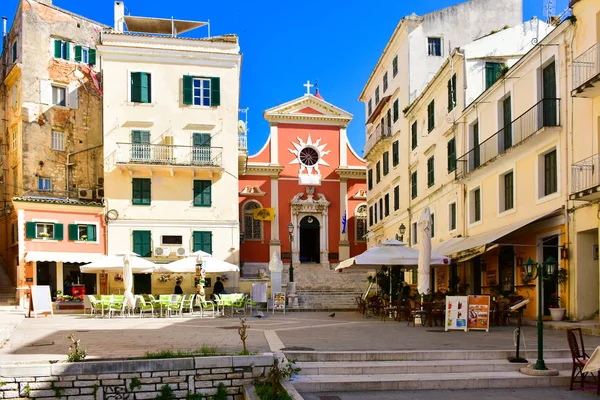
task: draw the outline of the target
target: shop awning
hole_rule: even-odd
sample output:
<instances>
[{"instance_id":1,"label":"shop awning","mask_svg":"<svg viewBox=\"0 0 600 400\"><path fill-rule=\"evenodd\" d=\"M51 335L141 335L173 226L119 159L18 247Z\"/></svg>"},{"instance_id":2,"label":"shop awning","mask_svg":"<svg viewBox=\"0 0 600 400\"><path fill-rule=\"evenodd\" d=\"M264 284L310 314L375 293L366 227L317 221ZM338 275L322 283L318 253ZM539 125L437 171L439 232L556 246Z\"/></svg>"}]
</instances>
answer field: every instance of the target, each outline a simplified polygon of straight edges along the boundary
<instances>
[{"instance_id":1,"label":"shop awning","mask_svg":"<svg viewBox=\"0 0 600 400\"><path fill-rule=\"evenodd\" d=\"M539 220L548 218L553 216L560 215L561 209L555 211L524 220L477 235L465 238L454 238L440 244L433 249L434 252L445 255L451 258L453 262L463 262L482 254L499 246L495 241L531 223Z\"/></svg>"},{"instance_id":2,"label":"shop awning","mask_svg":"<svg viewBox=\"0 0 600 400\"><path fill-rule=\"evenodd\" d=\"M103 254L97 253L88 253L66 252L55 252L35 251L31 251L26 253L25 260L26 262L35 261L65 262L80 263L89 263L101 259L103 256Z\"/></svg>"}]
</instances>

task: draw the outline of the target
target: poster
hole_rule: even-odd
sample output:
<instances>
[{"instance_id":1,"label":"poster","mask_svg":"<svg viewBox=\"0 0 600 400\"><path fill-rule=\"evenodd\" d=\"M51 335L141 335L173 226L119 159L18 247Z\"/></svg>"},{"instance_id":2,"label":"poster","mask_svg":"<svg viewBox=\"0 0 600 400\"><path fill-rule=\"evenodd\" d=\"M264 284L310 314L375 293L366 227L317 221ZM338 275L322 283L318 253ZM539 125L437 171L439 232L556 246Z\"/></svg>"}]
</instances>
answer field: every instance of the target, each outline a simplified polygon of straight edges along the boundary
<instances>
[{"instance_id":1,"label":"poster","mask_svg":"<svg viewBox=\"0 0 600 400\"><path fill-rule=\"evenodd\" d=\"M462 330L467 331L468 300L469 296L446 296L445 330Z\"/></svg>"},{"instance_id":2,"label":"poster","mask_svg":"<svg viewBox=\"0 0 600 400\"><path fill-rule=\"evenodd\" d=\"M274 292L273 295L273 313L277 310L283 310L285 314L285 308L286 296L285 292Z\"/></svg>"},{"instance_id":3,"label":"poster","mask_svg":"<svg viewBox=\"0 0 600 400\"><path fill-rule=\"evenodd\" d=\"M489 324L490 296L484 295L470 295L468 299L468 330L485 330L489 333Z\"/></svg>"}]
</instances>

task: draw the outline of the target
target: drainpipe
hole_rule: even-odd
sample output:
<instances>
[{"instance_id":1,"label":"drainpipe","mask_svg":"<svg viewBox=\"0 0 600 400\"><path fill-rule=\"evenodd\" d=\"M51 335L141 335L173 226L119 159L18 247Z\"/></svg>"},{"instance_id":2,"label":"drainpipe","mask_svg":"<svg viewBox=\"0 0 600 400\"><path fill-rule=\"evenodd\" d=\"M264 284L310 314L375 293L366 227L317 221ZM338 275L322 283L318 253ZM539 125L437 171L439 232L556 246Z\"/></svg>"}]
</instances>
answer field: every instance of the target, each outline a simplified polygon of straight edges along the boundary
<instances>
[{"instance_id":1,"label":"drainpipe","mask_svg":"<svg viewBox=\"0 0 600 400\"><path fill-rule=\"evenodd\" d=\"M98 148L102 147L103 143L84 149L74 152L69 153L67 154L66 163L66 172L65 170L66 176L67 201L68 200L70 199L70 188L69 190L70 183L70 179L69 168L72 164L70 162L70 157L77 154Z\"/></svg>"}]
</instances>

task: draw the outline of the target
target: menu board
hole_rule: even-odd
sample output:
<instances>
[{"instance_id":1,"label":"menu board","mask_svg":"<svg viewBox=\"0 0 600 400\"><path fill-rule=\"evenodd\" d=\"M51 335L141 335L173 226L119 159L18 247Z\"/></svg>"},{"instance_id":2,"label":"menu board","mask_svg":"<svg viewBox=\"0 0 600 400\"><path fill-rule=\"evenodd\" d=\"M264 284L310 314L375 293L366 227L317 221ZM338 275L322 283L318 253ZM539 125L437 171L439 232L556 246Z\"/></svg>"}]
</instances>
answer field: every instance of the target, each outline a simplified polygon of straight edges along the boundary
<instances>
[{"instance_id":1,"label":"menu board","mask_svg":"<svg viewBox=\"0 0 600 400\"><path fill-rule=\"evenodd\" d=\"M49 313L53 316L53 311L50 290L50 286L37 286L33 285L35 286L31 286L31 299L30 304L29 315L30 317L32 313L36 319L38 313L44 313L45 315Z\"/></svg>"},{"instance_id":2,"label":"menu board","mask_svg":"<svg viewBox=\"0 0 600 400\"><path fill-rule=\"evenodd\" d=\"M285 292L274 292L273 295L273 313L277 310L283 310L285 314L285 308L286 296Z\"/></svg>"},{"instance_id":3,"label":"menu board","mask_svg":"<svg viewBox=\"0 0 600 400\"><path fill-rule=\"evenodd\" d=\"M469 298L468 296L446 296L445 330L462 330L467 331L468 302Z\"/></svg>"},{"instance_id":4,"label":"menu board","mask_svg":"<svg viewBox=\"0 0 600 400\"><path fill-rule=\"evenodd\" d=\"M267 301L267 284L265 283L252 283L252 300L253 302L262 303L266 303Z\"/></svg>"},{"instance_id":5,"label":"menu board","mask_svg":"<svg viewBox=\"0 0 600 400\"><path fill-rule=\"evenodd\" d=\"M490 296L484 295L470 295L468 298L468 321L467 325L469 330L485 330L489 332L489 324Z\"/></svg>"}]
</instances>

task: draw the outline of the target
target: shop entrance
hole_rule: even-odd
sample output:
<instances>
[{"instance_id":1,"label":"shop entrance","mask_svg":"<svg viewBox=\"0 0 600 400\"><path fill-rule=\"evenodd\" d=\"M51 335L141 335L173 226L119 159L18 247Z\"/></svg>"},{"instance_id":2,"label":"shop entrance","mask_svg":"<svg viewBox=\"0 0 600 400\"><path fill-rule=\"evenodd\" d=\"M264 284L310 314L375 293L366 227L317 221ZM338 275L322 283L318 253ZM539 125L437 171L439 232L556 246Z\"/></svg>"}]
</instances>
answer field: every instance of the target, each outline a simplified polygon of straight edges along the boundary
<instances>
[{"instance_id":1,"label":"shop entrance","mask_svg":"<svg viewBox=\"0 0 600 400\"><path fill-rule=\"evenodd\" d=\"M151 274L133 274L133 290L134 294L151 294Z\"/></svg>"},{"instance_id":2,"label":"shop entrance","mask_svg":"<svg viewBox=\"0 0 600 400\"><path fill-rule=\"evenodd\" d=\"M318 219L312 216L305 216L300 222L300 242L300 263L320 263L320 225Z\"/></svg>"},{"instance_id":3,"label":"shop entrance","mask_svg":"<svg viewBox=\"0 0 600 400\"><path fill-rule=\"evenodd\" d=\"M51 294L53 298L56 296L57 285L56 284L56 262L42 261L37 261L36 264L36 285L46 285L50 286Z\"/></svg>"},{"instance_id":4,"label":"shop entrance","mask_svg":"<svg viewBox=\"0 0 600 400\"><path fill-rule=\"evenodd\" d=\"M544 315L550 315L548 304L552 304L549 298L554 295L558 296L558 265L553 276L547 280L543 279L543 303ZM550 256L559 261L559 239L558 235L554 235L542 239L543 251L542 249L543 257L543 261L547 260Z\"/></svg>"}]
</instances>

